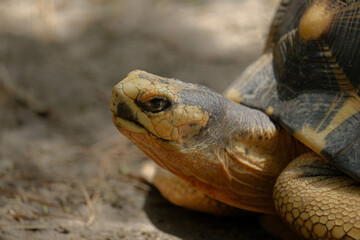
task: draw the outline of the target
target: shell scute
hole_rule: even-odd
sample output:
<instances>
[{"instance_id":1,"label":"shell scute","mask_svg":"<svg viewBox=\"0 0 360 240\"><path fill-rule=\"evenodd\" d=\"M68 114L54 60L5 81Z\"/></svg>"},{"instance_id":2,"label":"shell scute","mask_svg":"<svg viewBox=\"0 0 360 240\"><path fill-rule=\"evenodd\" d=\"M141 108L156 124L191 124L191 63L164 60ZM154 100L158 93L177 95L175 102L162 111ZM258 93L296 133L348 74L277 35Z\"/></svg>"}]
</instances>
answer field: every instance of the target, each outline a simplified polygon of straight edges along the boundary
<instances>
[{"instance_id":1,"label":"shell scute","mask_svg":"<svg viewBox=\"0 0 360 240\"><path fill-rule=\"evenodd\" d=\"M265 53L258 61L251 65L229 89L226 93L235 92L239 94L227 95L232 100L251 107L259 109L265 112L306 145L332 162L340 169L355 179L360 180L360 51L360 1L319 0L307 1L292 1L282 1L271 28ZM312 26L320 28L312 32L308 32ZM328 16L328 18L315 18L321 15Z\"/></svg>"}]
</instances>

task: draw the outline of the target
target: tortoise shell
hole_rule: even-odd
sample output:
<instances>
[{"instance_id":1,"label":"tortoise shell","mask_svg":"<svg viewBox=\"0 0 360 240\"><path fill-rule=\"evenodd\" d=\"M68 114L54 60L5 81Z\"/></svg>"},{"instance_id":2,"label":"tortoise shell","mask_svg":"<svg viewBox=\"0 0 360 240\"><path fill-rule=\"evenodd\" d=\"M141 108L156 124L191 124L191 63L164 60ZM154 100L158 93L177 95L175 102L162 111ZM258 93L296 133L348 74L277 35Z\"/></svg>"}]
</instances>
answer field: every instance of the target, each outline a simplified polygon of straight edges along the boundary
<instances>
[{"instance_id":1,"label":"tortoise shell","mask_svg":"<svg viewBox=\"0 0 360 240\"><path fill-rule=\"evenodd\" d=\"M360 13L360 0L345 1L335 0L283 0L272 24L264 55L256 62L247 68L237 81L226 91L226 96L235 101L251 107L261 109L301 141L317 153L323 156L344 172L360 181Z\"/></svg>"}]
</instances>

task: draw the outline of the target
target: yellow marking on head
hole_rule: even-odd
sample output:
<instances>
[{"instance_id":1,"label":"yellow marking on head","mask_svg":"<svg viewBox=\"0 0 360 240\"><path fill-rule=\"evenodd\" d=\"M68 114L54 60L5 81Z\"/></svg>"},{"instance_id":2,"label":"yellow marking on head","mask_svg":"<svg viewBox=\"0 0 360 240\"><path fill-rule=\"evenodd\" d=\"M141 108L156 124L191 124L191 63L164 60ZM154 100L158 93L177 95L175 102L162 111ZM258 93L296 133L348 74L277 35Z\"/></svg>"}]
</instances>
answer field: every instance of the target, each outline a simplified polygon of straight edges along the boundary
<instances>
[{"instance_id":1,"label":"yellow marking on head","mask_svg":"<svg viewBox=\"0 0 360 240\"><path fill-rule=\"evenodd\" d=\"M319 38L323 34L327 31L332 21L335 11L329 7L329 0L324 0L322 1L314 1L313 5L309 7L305 13L302 17L300 21L299 28L299 32L300 38L307 41L310 40L315 40Z\"/></svg>"},{"instance_id":2,"label":"yellow marking on head","mask_svg":"<svg viewBox=\"0 0 360 240\"><path fill-rule=\"evenodd\" d=\"M185 106L184 111L185 109L186 116L186 120L184 121L188 122L197 121L201 121L203 119L204 115L204 113L202 109L197 106L193 106L189 105L190 106ZM200 124L203 125L203 124L204 123Z\"/></svg>"},{"instance_id":3,"label":"yellow marking on head","mask_svg":"<svg viewBox=\"0 0 360 240\"><path fill-rule=\"evenodd\" d=\"M136 99L139 93L139 89L133 84L128 82L129 83L125 83L121 86L123 86L123 90L124 94L128 96L130 98L134 100Z\"/></svg>"},{"instance_id":4,"label":"yellow marking on head","mask_svg":"<svg viewBox=\"0 0 360 240\"><path fill-rule=\"evenodd\" d=\"M126 131L135 133L146 134L147 132L147 130L143 128L139 128L136 124L130 121L124 119L118 118L117 118L113 116L113 121L118 130L122 132L126 129Z\"/></svg>"},{"instance_id":5,"label":"yellow marking on head","mask_svg":"<svg viewBox=\"0 0 360 240\"><path fill-rule=\"evenodd\" d=\"M180 139L179 138L179 132L178 128L174 127L172 130L171 135L171 139L176 140Z\"/></svg>"},{"instance_id":6,"label":"yellow marking on head","mask_svg":"<svg viewBox=\"0 0 360 240\"><path fill-rule=\"evenodd\" d=\"M169 139L171 134L172 129L170 127L170 123L166 124L166 120L161 113L157 118L156 126L148 114L140 110L134 100L143 102L149 100L154 96L164 96L176 101L176 96L172 93L170 85L157 81L160 77L141 71L137 70L129 73L126 78L119 83L114 87L113 96L111 102L111 109L115 114L117 111L117 106L120 102L128 107L132 112L135 119L138 119L140 124L146 128L146 130L131 121L113 116L113 121L121 132L126 131L145 134L148 131L155 135L158 131L160 136L164 136L164 139ZM171 133L164 133L168 130ZM159 124L159 121L164 120L165 120Z\"/></svg>"},{"instance_id":7,"label":"yellow marking on head","mask_svg":"<svg viewBox=\"0 0 360 240\"><path fill-rule=\"evenodd\" d=\"M184 138L188 138L190 139L199 132L202 127L205 127L209 119L209 115L208 112L205 112L199 108L195 106L187 106L183 108L182 109L182 113L178 111L177 112L182 120L180 122L178 117L177 119L178 121L177 124L178 134L178 138L172 140L176 140L180 143L184 142ZM171 119L174 119L176 110L175 112L174 110L174 116L171 116ZM175 121L174 124L175 126Z\"/></svg>"},{"instance_id":8,"label":"yellow marking on head","mask_svg":"<svg viewBox=\"0 0 360 240\"><path fill-rule=\"evenodd\" d=\"M146 133L145 129L152 134L157 137L167 140L182 142L184 137L190 138L194 135L198 133L201 128L206 125L209 118L208 113L204 111L199 107L180 104L176 105L169 111L154 113L142 111L136 103L136 101L141 102L146 102L157 96L164 97L177 103L177 93L185 88L176 84L171 83L175 80L162 78L158 76L142 71L137 70L128 74L127 77L114 87L114 91L111 104L111 108L114 113L117 111L117 106L120 102L129 107L138 123L146 128L144 129L132 122L125 119L118 119L114 116L114 121L117 125L119 129L131 131L138 133Z\"/></svg>"},{"instance_id":9,"label":"yellow marking on head","mask_svg":"<svg viewBox=\"0 0 360 240\"><path fill-rule=\"evenodd\" d=\"M149 80L139 77L141 74L148 74L148 73L138 70L137 70L130 72L126 77L126 78L122 80L119 84L122 83L120 84L126 85L124 84L129 84L133 85L139 89L143 88L151 84L151 83ZM150 73L149 76L152 76Z\"/></svg>"},{"instance_id":10,"label":"yellow marking on head","mask_svg":"<svg viewBox=\"0 0 360 240\"><path fill-rule=\"evenodd\" d=\"M156 125L155 126L155 130L158 136L159 136L164 139L169 140L171 140L171 134L173 130L174 127L173 126L167 119L163 119Z\"/></svg>"},{"instance_id":11,"label":"yellow marking on head","mask_svg":"<svg viewBox=\"0 0 360 240\"><path fill-rule=\"evenodd\" d=\"M173 85L170 83L174 80L168 79L166 80L171 84L168 84L158 80L160 77L141 71L134 71L129 74L126 79L120 82L115 88L118 93L121 101L132 109L134 114L141 125L145 127L149 132L162 139L174 141L182 143L186 137L190 139L193 135L197 134L202 127L206 126L210 115L197 106L192 106L181 104L174 105L170 112L168 111L156 113L145 113L139 109L134 100L141 102L145 102L150 100L155 96L163 96L175 102L177 101L177 96L175 93L182 90L177 84ZM116 112L116 106L118 103L117 101L113 107ZM135 130L136 126L135 126L130 129ZM125 126L128 127L130 123Z\"/></svg>"}]
</instances>

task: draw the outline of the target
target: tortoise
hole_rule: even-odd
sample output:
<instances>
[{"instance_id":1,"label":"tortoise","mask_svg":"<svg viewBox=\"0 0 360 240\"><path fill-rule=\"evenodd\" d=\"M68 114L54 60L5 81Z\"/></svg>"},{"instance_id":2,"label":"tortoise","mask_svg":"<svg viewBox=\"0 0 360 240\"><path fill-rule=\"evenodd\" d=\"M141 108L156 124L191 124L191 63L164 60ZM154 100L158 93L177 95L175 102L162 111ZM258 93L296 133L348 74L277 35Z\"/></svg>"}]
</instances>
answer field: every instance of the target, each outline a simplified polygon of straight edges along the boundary
<instances>
[{"instance_id":1,"label":"tortoise","mask_svg":"<svg viewBox=\"0 0 360 240\"><path fill-rule=\"evenodd\" d=\"M283 0L280 4L270 29L270 33L263 55L246 69L228 88L223 96L204 86L184 82L171 78L160 77L143 71L135 70L114 87L110 105L113 121L117 128L160 166L173 174L166 174L161 170L155 178L155 184L166 198L179 205L207 212L220 213L227 210L221 203L245 210L271 214L279 214L284 221L302 237L312 239L360 239L360 45L360 0Z\"/></svg>"}]
</instances>

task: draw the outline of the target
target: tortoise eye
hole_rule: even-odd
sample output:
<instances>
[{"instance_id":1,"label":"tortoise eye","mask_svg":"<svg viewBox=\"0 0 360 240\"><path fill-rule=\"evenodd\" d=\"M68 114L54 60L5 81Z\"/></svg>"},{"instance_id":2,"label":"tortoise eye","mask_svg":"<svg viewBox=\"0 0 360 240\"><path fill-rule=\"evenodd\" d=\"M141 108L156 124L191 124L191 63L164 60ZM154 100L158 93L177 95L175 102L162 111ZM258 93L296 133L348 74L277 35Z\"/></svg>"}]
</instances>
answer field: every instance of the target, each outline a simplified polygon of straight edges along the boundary
<instances>
[{"instance_id":1,"label":"tortoise eye","mask_svg":"<svg viewBox=\"0 0 360 240\"><path fill-rule=\"evenodd\" d=\"M170 107L171 103L172 102L167 99L168 98L157 96L145 102L140 103L139 106L140 107L144 110L149 112L156 113L163 111Z\"/></svg>"}]
</instances>

